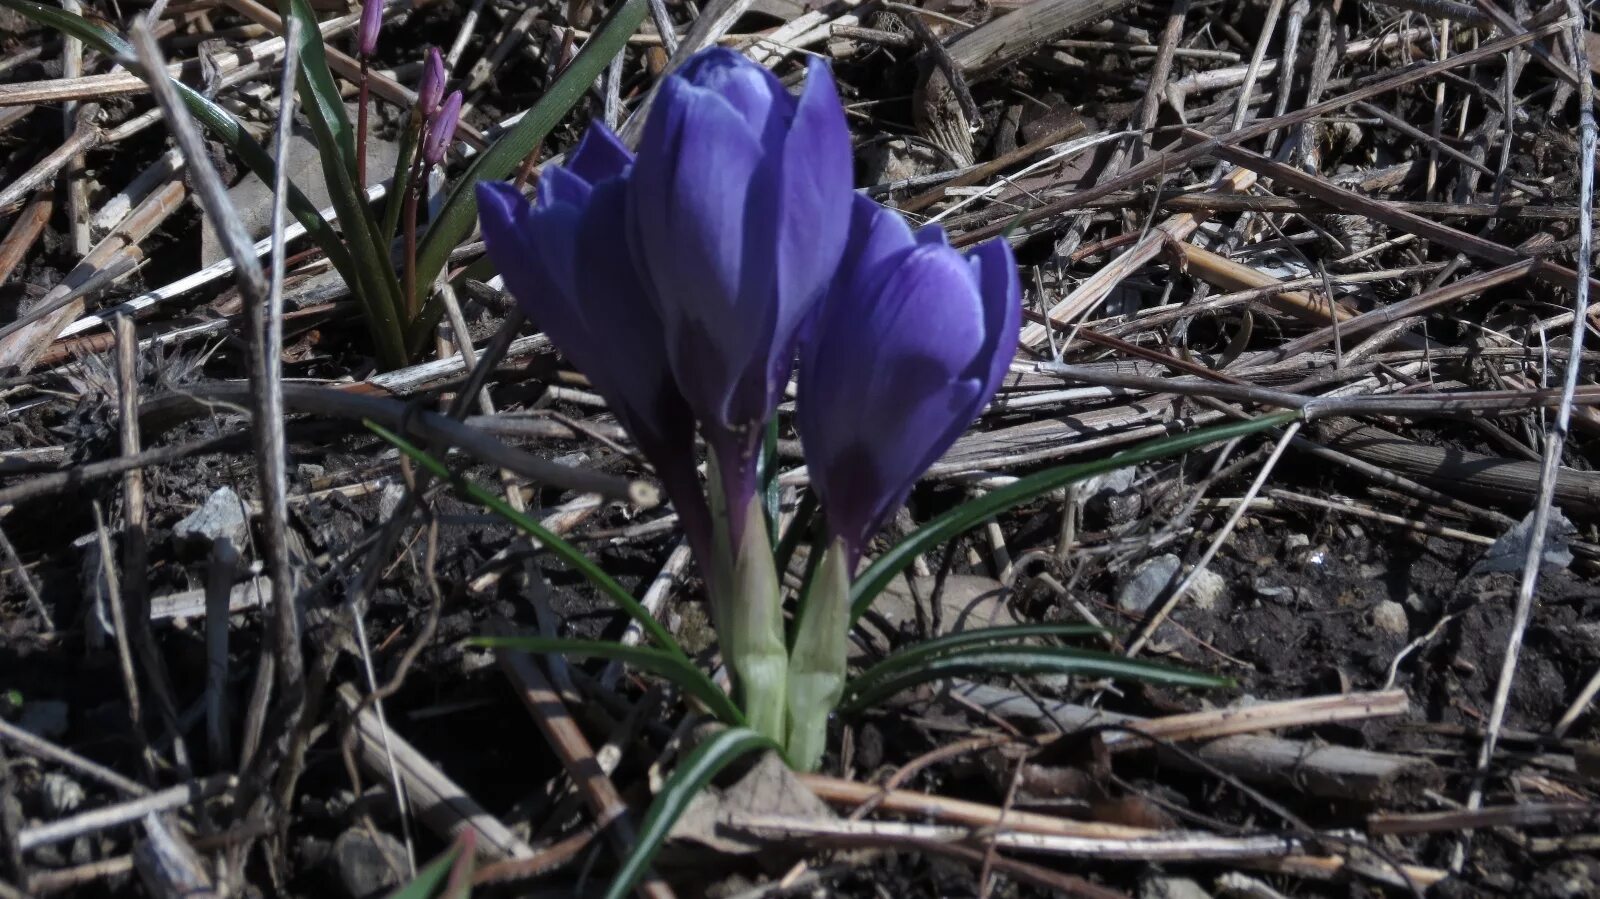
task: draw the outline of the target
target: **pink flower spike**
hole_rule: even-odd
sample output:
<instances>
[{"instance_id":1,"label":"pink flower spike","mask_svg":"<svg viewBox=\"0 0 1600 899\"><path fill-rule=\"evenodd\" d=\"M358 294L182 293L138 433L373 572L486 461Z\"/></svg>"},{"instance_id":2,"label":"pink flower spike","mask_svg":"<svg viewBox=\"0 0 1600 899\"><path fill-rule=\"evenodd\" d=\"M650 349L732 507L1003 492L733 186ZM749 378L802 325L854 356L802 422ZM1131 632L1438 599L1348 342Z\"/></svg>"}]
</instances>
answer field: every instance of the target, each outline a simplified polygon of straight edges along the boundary
<instances>
[{"instance_id":1,"label":"pink flower spike","mask_svg":"<svg viewBox=\"0 0 1600 899\"><path fill-rule=\"evenodd\" d=\"M423 72L418 88L417 109L422 120L430 120L437 110L444 93L447 76L443 59L437 48L430 47L426 56Z\"/></svg>"},{"instance_id":2,"label":"pink flower spike","mask_svg":"<svg viewBox=\"0 0 1600 899\"><path fill-rule=\"evenodd\" d=\"M440 164L444 159L453 138L460 114L463 100L462 92L458 90L451 93L443 102L430 119L427 137L423 149L423 159L430 166Z\"/></svg>"},{"instance_id":3,"label":"pink flower spike","mask_svg":"<svg viewBox=\"0 0 1600 899\"><path fill-rule=\"evenodd\" d=\"M380 29L383 23L383 14L384 0L364 0L358 32L358 55L363 58L370 58L375 52Z\"/></svg>"}]
</instances>

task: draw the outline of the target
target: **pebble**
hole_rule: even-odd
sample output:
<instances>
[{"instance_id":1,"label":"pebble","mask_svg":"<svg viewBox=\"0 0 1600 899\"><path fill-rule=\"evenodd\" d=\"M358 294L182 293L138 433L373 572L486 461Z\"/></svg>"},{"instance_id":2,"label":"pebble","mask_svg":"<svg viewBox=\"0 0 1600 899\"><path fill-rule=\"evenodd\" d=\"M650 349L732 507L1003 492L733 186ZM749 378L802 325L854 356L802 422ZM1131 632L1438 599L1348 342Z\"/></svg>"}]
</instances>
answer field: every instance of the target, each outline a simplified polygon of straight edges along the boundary
<instances>
[{"instance_id":1,"label":"pebble","mask_svg":"<svg viewBox=\"0 0 1600 899\"><path fill-rule=\"evenodd\" d=\"M216 540L223 539L230 540L235 548L241 550L245 547L249 529L248 517L243 501L231 487L225 486L219 488L198 508L173 526L174 536L181 540L197 542L207 547Z\"/></svg>"},{"instance_id":2,"label":"pebble","mask_svg":"<svg viewBox=\"0 0 1600 899\"><path fill-rule=\"evenodd\" d=\"M1391 600L1384 600L1376 605L1372 611L1372 623L1381 631L1391 634L1403 636L1409 632L1409 623L1405 607L1399 603Z\"/></svg>"},{"instance_id":3,"label":"pebble","mask_svg":"<svg viewBox=\"0 0 1600 899\"><path fill-rule=\"evenodd\" d=\"M354 899L362 899L392 888L400 883L407 868L405 847L394 837L381 831L370 831L364 827L353 827L340 835L334 842L332 854L340 882L346 894Z\"/></svg>"},{"instance_id":4,"label":"pebble","mask_svg":"<svg viewBox=\"0 0 1600 899\"><path fill-rule=\"evenodd\" d=\"M1301 533L1289 533L1284 540L1284 549L1290 551L1309 547L1311 542L1309 536Z\"/></svg>"},{"instance_id":5,"label":"pebble","mask_svg":"<svg viewBox=\"0 0 1600 899\"><path fill-rule=\"evenodd\" d=\"M1201 610L1211 610L1215 608L1226 587L1225 578L1208 568L1198 572L1188 590L1185 601L1193 608Z\"/></svg>"},{"instance_id":6,"label":"pebble","mask_svg":"<svg viewBox=\"0 0 1600 899\"><path fill-rule=\"evenodd\" d=\"M1174 578L1181 566L1181 560L1174 554L1165 554L1143 561L1121 584L1117 593L1117 604L1124 610L1137 613L1145 613L1170 586L1174 586Z\"/></svg>"}]
</instances>

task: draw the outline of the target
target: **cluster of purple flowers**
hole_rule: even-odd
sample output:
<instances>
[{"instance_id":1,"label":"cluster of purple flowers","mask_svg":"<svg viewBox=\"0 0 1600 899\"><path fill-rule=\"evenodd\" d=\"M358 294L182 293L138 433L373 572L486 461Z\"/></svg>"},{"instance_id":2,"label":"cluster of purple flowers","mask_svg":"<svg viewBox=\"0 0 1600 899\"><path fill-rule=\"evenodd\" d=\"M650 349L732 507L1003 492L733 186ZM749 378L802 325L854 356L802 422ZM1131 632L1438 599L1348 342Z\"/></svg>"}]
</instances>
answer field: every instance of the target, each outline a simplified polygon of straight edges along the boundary
<instances>
[{"instance_id":1,"label":"cluster of purple flowers","mask_svg":"<svg viewBox=\"0 0 1600 899\"><path fill-rule=\"evenodd\" d=\"M531 205L511 184L482 182L477 186L482 229L490 256L519 303L594 385L660 475L684 526L723 618L737 618L765 577L777 591L756 495L762 436L799 362L797 423L813 488L825 509L829 543L848 579L872 537L904 501L919 477L966 429L998 388L1015 351L1020 315L1020 285L1009 245L997 239L964 254L951 247L940 227L912 231L898 214L853 192L850 135L829 67L813 59L803 92L792 96L768 70L726 49L699 53L661 83L636 154L603 125L594 123L566 162L544 173ZM718 619L726 659L745 688L745 705L761 701L762 664L740 662L772 651L769 622L754 627ZM694 440L696 424L712 459L709 501L697 478Z\"/></svg>"}]
</instances>

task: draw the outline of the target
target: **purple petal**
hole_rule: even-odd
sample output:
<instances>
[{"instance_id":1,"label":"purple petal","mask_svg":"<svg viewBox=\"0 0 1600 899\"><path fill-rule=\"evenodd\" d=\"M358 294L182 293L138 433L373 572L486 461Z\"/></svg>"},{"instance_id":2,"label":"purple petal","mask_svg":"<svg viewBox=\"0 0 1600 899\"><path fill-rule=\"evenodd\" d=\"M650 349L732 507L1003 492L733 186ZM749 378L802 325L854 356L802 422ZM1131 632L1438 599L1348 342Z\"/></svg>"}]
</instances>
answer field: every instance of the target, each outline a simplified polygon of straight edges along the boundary
<instances>
[{"instance_id":1,"label":"purple petal","mask_svg":"<svg viewBox=\"0 0 1600 899\"><path fill-rule=\"evenodd\" d=\"M633 163L633 155L615 134L602 122L596 121L591 123L577 146L573 151L564 168L585 182L595 184L603 180L623 175Z\"/></svg>"},{"instance_id":2,"label":"purple petal","mask_svg":"<svg viewBox=\"0 0 1600 899\"><path fill-rule=\"evenodd\" d=\"M728 407L739 377L771 330L766 323L771 291L754 289L774 277L772 267L758 258L762 241L749 239L753 203L770 202L770 191L752 186L764 161L761 145L732 107L710 91L697 88L680 78L667 78L646 125L631 180L628 237L660 313L673 370L686 397L703 423L729 425Z\"/></svg>"},{"instance_id":3,"label":"purple petal","mask_svg":"<svg viewBox=\"0 0 1600 899\"><path fill-rule=\"evenodd\" d=\"M998 343L986 333L986 306L969 263L955 251L938 243L925 243L879 263L892 269L890 274L860 269L831 297L815 338L803 355L798 421L813 479L826 507L831 530L857 552L904 500L922 473L964 432L989 396L973 370L986 371L990 362L983 356ZM880 285L874 290L850 291L859 283Z\"/></svg>"},{"instance_id":4,"label":"purple petal","mask_svg":"<svg viewBox=\"0 0 1600 899\"><path fill-rule=\"evenodd\" d=\"M973 373L981 377L985 398L992 396L1000 387L1015 356L1021 322L1022 287L1014 257L1008 241L1002 236L975 246L967 257L972 268L984 306L984 332L992 343L979 355L989 363L982 371Z\"/></svg>"},{"instance_id":5,"label":"purple petal","mask_svg":"<svg viewBox=\"0 0 1600 899\"><path fill-rule=\"evenodd\" d=\"M554 205L570 205L580 207L587 206L593 189L589 183L562 167L551 167L540 175L537 187L535 205L537 209L544 209Z\"/></svg>"},{"instance_id":6,"label":"purple petal","mask_svg":"<svg viewBox=\"0 0 1600 899\"><path fill-rule=\"evenodd\" d=\"M597 360L578 358L591 355L586 329L572 302L575 291L574 249L580 216L577 207L561 204L535 210L511 184L485 181L477 184L480 222L488 253L514 298L529 316L566 352L580 369Z\"/></svg>"},{"instance_id":7,"label":"purple petal","mask_svg":"<svg viewBox=\"0 0 1600 899\"><path fill-rule=\"evenodd\" d=\"M752 133L762 136L764 144L770 140L781 140L782 133L794 111L795 102L777 78L766 68L727 48L714 47L694 55L676 75L696 87L709 90L724 99L750 126Z\"/></svg>"},{"instance_id":8,"label":"purple petal","mask_svg":"<svg viewBox=\"0 0 1600 899\"><path fill-rule=\"evenodd\" d=\"M831 73L825 61L811 60L807 81L782 150L777 228L777 312L767 373L769 406L776 403L793 367L794 348L800 327L839 271L850 231L827 223L853 221L856 215L849 131Z\"/></svg>"}]
</instances>

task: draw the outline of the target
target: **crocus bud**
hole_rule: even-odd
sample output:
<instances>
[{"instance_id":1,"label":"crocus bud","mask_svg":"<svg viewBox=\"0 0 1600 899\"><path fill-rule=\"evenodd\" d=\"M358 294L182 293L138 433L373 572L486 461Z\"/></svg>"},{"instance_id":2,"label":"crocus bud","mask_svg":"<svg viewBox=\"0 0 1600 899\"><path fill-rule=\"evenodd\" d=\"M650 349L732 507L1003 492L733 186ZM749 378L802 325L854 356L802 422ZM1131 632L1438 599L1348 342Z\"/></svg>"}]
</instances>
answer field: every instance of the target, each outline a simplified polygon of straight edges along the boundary
<instances>
[{"instance_id":1,"label":"crocus bud","mask_svg":"<svg viewBox=\"0 0 1600 899\"><path fill-rule=\"evenodd\" d=\"M430 47L426 55L421 78L418 88L417 113L423 121L430 120L438 108L443 95L446 82L446 73L443 59L437 48Z\"/></svg>"},{"instance_id":2,"label":"crocus bud","mask_svg":"<svg viewBox=\"0 0 1600 899\"><path fill-rule=\"evenodd\" d=\"M811 481L825 508L830 536L842 542L851 572L868 540L905 501L916 481L963 433L1000 386L1015 353L1021 316L1021 288L1010 246L1001 237L978 246L965 256L948 245L942 228L930 225L913 234L898 214L858 195L853 202L848 248L832 289L818 308L801 347L797 420Z\"/></svg>"},{"instance_id":3,"label":"crocus bud","mask_svg":"<svg viewBox=\"0 0 1600 899\"><path fill-rule=\"evenodd\" d=\"M457 125L463 101L463 94L459 90L451 93L442 103L429 120L427 137L422 152L424 161L429 165L438 165L443 161L453 138Z\"/></svg>"},{"instance_id":4,"label":"crocus bud","mask_svg":"<svg viewBox=\"0 0 1600 899\"><path fill-rule=\"evenodd\" d=\"M364 0L358 32L357 50L360 57L365 58L371 57L375 52L379 34L383 21L384 0Z\"/></svg>"},{"instance_id":5,"label":"crocus bud","mask_svg":"<svg viewBox=\"0 0 1600 899\"><path fill-rule=\"evenodd\" d=\"M550 167L541 176L532 205L509 183L478 182L479 217L488 253L518 304L590 382L660 476L698 559L709 559L710 515L697 478L693 418L669 371L660 322L624 244L616 241L623 228L626 182L634 157L604 125L594 124L562 167Z\"/></svg>"},{"instance_id":6,"label":"crocus bud","mask_svg":"<svg viewBox=\"0 0 1600 899\"><path fill-rule=\"evenodd\" d=\"M742 509L755 488L757 453L762 433L791 374L799 325L823 294L844 249L852 182L850 137L828 64L812 57L803 94L792 97L768 70L723 47L699 52L661 84L642 136L629 196L628 238L658 311L673 372L717 459L727 509ZM730 545L741 545L741 522L733 521Z\"/></svg>"}]
</instances>

